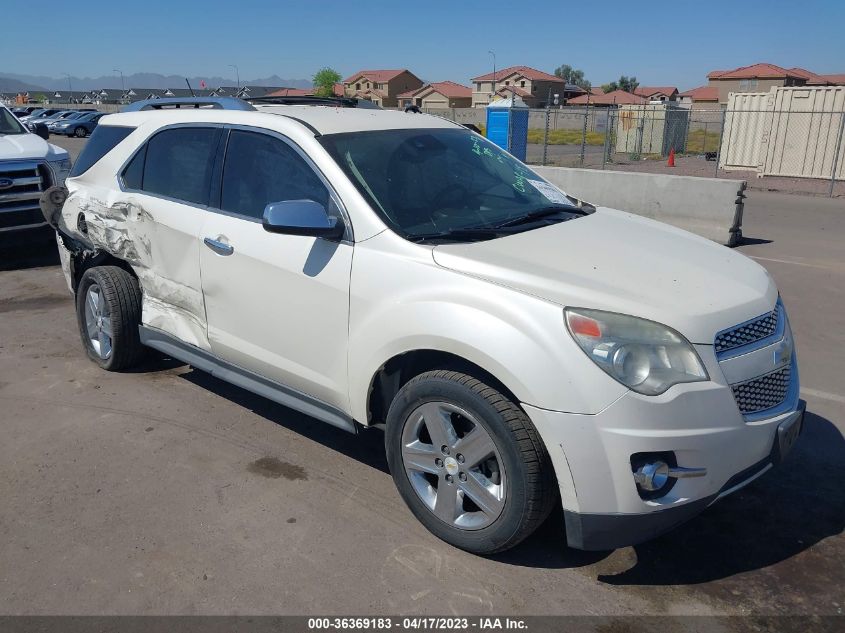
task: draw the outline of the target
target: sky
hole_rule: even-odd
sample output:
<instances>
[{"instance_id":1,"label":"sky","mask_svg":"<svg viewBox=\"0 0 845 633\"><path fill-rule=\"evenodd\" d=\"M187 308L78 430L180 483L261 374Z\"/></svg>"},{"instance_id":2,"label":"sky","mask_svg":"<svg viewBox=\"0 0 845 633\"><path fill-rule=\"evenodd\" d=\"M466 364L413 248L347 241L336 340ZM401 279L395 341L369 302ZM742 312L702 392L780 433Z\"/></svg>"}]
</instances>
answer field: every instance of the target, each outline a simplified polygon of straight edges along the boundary
<instances>
[{"instance_id":1,"label":"sky","mask_svg":"<svg viewBox=\"0 0 845 633\"><path fill-rule=\"evenodd\" d=\"M498 68L522 64L550 72L563 63L582 69L594 86L616 79L622 74L636 76L642 85L674 85L683 90L706 83L706 73L765 61L787 67L800 66L818 73L845 73L845 0L768 0L640 2L547 0L500 1L442 0L307 0L227 0L145 0L139 3L93 0L68 12L67 1L41 0L36 16L24 10L12 29L0 25L0 71L60 77L65 73L81 77L107 75L119 67L126 76L136 72L205 76L235 77L231 64L237 65L242 80L270 76L310 79L318 68L329 65L345 76L361 69L408 68L426 81L452 80L466 85L475 76L492 71L494 50ZM75 14L85 18L80 25L74 21ZM62 26L58 16L66 16L69 22Z\"/></svg>"}]
</instances>

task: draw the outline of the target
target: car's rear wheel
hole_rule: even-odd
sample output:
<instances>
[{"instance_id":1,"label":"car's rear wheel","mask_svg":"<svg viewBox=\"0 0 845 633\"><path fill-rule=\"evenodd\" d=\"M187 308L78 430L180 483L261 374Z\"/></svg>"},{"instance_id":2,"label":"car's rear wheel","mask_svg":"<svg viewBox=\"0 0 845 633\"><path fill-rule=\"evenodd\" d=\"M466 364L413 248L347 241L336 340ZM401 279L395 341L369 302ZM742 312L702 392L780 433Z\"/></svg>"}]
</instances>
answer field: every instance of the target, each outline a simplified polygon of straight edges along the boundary
<instances>
[{"instance_id":1,"label":"car's rear wheel","mask_svg":"<svg viewBox=\"0 0 845 633\"><path fill-rule=\"evenodd\" d=\"M87 132L85 128L80 126L80 127L75 128L74 132L74 136L78 138L83 138L85 137Z\"/></svg>"},{"instance_id":2,"label":"car's rear wheel","mask_svg":"<svg viewBox=\"0 0 845 633\"><path fill-rule=\"evenodd\" d=\"M511 548L528 536L545 520L555 503L555 479L547 452L530 420L520 408L495 389L468 375L453 371L439 370L421 374L402 387L390 406L385 440L390 470L401 495L416 517L435 535L456 547L479 554L490 554Z\"/></svg>"},{"instance_id":3,"label":"car's rear wheel","mask_svg":"<svg viewBox=\"0 0 845 633\"><path fill-rule=\"evenodd\" d=\"M83 344L90 358L103 368L110 371L118 371L136 364L143 357L145 349L141 343L138 330L141 320L141 292L136 278L124 269L114 266L100 266L87 270L80 281L76 298L78 324Z\"/></svg>"}]
</instances>

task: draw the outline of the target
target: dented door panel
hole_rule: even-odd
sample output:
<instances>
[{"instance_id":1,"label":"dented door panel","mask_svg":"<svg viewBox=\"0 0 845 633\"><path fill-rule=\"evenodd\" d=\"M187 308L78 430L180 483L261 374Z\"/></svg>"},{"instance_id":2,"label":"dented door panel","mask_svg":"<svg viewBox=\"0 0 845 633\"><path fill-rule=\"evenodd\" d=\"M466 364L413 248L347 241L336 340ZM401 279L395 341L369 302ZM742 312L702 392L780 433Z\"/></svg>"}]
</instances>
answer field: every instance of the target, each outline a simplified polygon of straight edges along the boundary
<instances>
[{"instance_id":1,"label":"dented door panel","mask_svg":"<svg viewBox=\"0 0 845 633\"><path fill-rule=\"evenodd\" d=\"M206 321L199 270L199 233L206 210L202 207L153 195L87 186L83 189L76 189L69 183L70 194L62 209L61 228L93 249L104 251L130 264L138 277L142 292L142 323L160 329L192 345L209 350Z\"/></svg>"}]
</instances>

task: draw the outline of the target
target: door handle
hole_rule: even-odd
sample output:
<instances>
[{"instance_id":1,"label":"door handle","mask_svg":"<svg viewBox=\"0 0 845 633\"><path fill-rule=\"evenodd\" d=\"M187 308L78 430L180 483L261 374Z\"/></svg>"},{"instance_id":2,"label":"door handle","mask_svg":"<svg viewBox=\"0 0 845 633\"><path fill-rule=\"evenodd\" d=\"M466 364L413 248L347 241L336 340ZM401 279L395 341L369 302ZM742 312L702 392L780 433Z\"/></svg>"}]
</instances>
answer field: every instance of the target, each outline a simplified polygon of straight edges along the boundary
<instances>
[{"instance_id":1,"label":"door handle","mask_svg":"<svg viewBox=\"0 0 845 633\"><path fill-rule=\"evenodd\" d=\"M226 256L234 254L234 247L221 241L206 237L203 242L213 251L220 255Z\"/></svg>"}]
</instances>

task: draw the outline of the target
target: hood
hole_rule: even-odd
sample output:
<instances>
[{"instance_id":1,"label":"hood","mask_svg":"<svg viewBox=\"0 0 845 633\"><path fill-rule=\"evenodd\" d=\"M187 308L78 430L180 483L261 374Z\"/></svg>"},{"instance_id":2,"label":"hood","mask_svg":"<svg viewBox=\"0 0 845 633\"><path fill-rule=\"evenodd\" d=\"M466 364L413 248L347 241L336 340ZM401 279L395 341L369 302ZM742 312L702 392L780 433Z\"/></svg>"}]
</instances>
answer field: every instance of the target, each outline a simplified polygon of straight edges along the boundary
<instances>
[{"instance_id":1,"label":"hood","mask_svg":"<svg viewBox=\"0 0 845 633\"><path fill-rule=\"evenodd\" d=\"M527 293L561 305L606 310L645 318L673 327L693 343L713 344L715 333L772 310L777 298L777 289L765 269L745 256L708 240L668 225L620 211L600 207L594 214L542 228L484 242L438 245L433 250L434 261L440 266Z\"/></svg>"},{"instance_id":2,"label":"hood","mask_svg":"<svg viewBox=\"0 0 845 633\"><path fill-rule=\"evenodd\" d=\"M29 133L16 135L0 135L0 161L10 160L37 159L51 161L63 160L69 157L68 152L60 147L50 144L35 134Z\"/></svg>"},{"instance_id":3,"label":"hood","mask_svg":"<svg viewBox=\"0 0 845 633\"><path fill-rule=\"evenodd\" d=\"M29 134L4 135L0 137L0 160L29 159L45 159L48 152L49 144L39 136L27 133Z\"/></svg>"}]
</instances>

